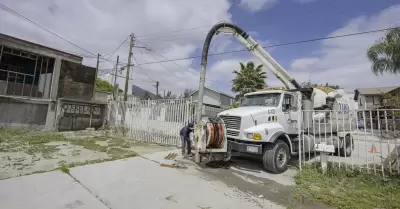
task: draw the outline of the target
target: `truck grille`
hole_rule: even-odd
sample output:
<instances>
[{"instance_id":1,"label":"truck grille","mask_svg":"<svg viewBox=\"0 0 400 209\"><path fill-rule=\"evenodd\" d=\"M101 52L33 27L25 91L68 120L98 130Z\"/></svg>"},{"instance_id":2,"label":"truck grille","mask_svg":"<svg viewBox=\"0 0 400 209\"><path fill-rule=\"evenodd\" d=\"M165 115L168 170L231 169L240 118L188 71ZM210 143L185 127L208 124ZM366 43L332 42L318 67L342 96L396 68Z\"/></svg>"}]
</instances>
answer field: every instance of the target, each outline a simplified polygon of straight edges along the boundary
<instances>
[{"instance_id":1,"label":"truck grille","mask_svg":"<svg viewBox=\"0 0 400 209\"><path fill-rule=\"evenodd\" d=\"M240 129L241 121L241 117L237 116L230 116L223 115L219 116L224 122L227 129L241 130Z\"/></svg>"},{"instance_id":2,"label":"truck grille","mask_svg":"<svg viewBox=\"0 0 400 209\"><path fill-rule=\"evenodd\" d=\"M239 131L227 130L227 135L230 136L239 136Z\"/></svg>"}]
</instances>

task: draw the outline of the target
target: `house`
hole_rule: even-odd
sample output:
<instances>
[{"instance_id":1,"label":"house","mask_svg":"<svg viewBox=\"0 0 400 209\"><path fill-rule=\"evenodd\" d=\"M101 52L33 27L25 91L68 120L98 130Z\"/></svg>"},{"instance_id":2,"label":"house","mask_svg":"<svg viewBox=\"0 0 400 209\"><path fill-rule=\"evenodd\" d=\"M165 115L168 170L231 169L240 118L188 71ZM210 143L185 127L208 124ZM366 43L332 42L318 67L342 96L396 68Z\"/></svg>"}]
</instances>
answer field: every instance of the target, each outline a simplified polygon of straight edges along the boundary
<instances>
[{"instance_id":1,"label":"house","mask_svg":"<svg viewBox=\"0 0 400 209\"><path fill-rule=\"evenodd\" d=\"M383 102L381 97L383 93L387 93L400 97L400 86L391 86L393 87L388 87L368 88L359 88L355 90L355 93L354 100L357 101L359 109L369 109L367 110L376 109L385 106L386 106Z\"/></svg>"},{"instance_id":2,"label":"house","mask_svg":"<svg viewBox=\"0 0 400 209\"><path fill-rule=\"evenodd\" d=\"M132 85L132 95L133 95L138 98L144 98L146 94L148 95L151 100L161 99L163 98L159 95L156 95L135 85Z\"/></svg>"},{"instance_id":3,"label":"house","mask_svg":"<svg viewBox=\"0 0 400 209\"><path fill-rule=\"evenodd\" d=\"M355 90L355 94L354 99L358 104L360 110L370 110L368 111L358 111L358 118L363 124L365 120L364 125L366 129L378 129L380 125L380 127L385 127L387 122L389 126L392 126L393 120L387 120L387 118L391 118L392 112L386 112L386 120L384 115L385 113L381 111L377 111L377 109L383 109L400 108L398 107L391 107L385 104L382 98L382 94L386 93L390 94L394 96L400 97L400 86L393 86L391 87L365 88L359 88ZM394 127L399 128L398 120L397 119Z\"/></svg>"},{"instance_id":4,"label":"house","mask_svg":"<svg viewBox=\"0 0 400 209\"><path fill-rule=\"evenodd\" d=\"M234 97L224 93L215 90L207 87L204 87L204 91L203 104L206 106L218 108L227 109L231 106L233 105L233 103ZM196 91L191 93L190 96L192 97L192 101L196 104L198 100L198 90Z\"/></svg>"},{"instance_id":5,"label":"house","mask_svg":"<svg viewBox=\"0 0 400 209\"><path fill-rule=\"evenodd\" d=\"M13 127L27 127L45 130L71 130L84 129L89 126L98 127L102 125L103 110L105 109L105 103L94 101L94 86L96 75L96 68L86 66L82 65L83 57L38 44L0 33L0 126Z\"/></svg>"}]
</instances>

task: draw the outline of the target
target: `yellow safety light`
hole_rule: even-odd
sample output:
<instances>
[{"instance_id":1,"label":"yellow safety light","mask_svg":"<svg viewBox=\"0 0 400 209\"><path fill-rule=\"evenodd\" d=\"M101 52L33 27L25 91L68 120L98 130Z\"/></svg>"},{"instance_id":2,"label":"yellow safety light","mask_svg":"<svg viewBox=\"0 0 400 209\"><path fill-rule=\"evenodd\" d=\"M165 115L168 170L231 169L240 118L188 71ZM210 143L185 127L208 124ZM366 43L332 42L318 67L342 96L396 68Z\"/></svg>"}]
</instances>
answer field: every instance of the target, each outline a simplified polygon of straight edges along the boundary
<instances>
[{"instance_id":1,"label":"yellow safety light","mask_svg":"<svg viewBox=\"0 0 400 209\"><path fill-rule=\"evenodd\" d=\"M262 140L262 136L260 134L256 133L253 135L254 140Z\"/></svg>"}]
</instances>

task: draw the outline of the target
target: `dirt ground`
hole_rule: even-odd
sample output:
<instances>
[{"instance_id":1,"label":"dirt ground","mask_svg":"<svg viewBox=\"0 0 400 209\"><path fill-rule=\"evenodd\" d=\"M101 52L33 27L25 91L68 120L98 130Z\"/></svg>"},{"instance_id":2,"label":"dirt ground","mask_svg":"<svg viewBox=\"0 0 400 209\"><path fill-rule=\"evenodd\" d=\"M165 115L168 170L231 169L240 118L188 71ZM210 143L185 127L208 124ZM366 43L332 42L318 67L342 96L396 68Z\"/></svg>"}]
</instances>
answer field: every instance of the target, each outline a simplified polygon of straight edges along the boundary
<instances>
[{"instance_id":1,"label":"dirt ground","mask_svg":"<svg viewBox=\"0 0 400 209\"><path fill-rule=\"evenodd\" d=\"M172 148L134 141L127 138L110 133L106 131L85 131L57 133L41 132L37 132L26 130L11 130L0 127L0 179L3 179L35 173L39 173L58 169L63 166L70 167L126 158L157 151L167 150Z\"/></svg>"}]
</instances>

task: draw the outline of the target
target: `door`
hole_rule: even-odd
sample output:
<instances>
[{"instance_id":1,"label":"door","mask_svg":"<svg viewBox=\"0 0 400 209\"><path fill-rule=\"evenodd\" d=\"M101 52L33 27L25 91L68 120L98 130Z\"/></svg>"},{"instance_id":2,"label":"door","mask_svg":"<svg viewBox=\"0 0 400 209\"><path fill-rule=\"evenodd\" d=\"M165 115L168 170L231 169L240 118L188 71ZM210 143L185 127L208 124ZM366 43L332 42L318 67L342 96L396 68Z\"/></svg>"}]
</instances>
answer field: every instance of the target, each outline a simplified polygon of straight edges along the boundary
<instances>
[{"instance_id":1,"label":"door","mask_svg":"<svg viewBox=\"0 0 400 209\"><path fill-rule=\"evenodd\" d=\"M280 124L283 126L288 134L297 134L297 123L298 111L296 107L295 101L297 101L295 96L291 94L287 93L285 93L283 98L282 105L283 118L279 119Z\"/></svg>"}]
</instances>

